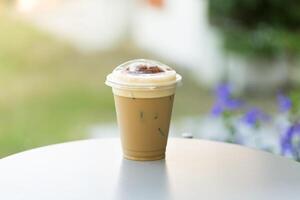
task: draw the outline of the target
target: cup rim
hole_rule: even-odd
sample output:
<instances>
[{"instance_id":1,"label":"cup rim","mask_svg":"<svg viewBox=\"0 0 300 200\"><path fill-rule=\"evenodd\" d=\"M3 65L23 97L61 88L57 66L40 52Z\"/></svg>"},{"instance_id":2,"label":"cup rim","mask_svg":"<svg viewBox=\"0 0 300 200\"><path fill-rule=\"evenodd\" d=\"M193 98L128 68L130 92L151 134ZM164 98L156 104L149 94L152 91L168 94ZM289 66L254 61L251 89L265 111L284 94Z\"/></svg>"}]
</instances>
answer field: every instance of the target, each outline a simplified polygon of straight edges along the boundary
<instances>
[{"instance_id":1,"label":"cup rim","mask_svg":"<svg viewBox=\"0 0 300 200\"><path fill-rule=\"evenodd\" d=\"M163 84L154 84L150 83L150 84L145 83L141 84L129 84L117 82L112 80L111 75L112 77L112 73L110 73L107 77L105 83L108 86L113 87L111 88L122 89L139 90L143 89L143 90L163 89L169 89L175 87L179 85L182 79L182 76L178 74L176 74L176 80Z\"/></svg>"}]
</instances>

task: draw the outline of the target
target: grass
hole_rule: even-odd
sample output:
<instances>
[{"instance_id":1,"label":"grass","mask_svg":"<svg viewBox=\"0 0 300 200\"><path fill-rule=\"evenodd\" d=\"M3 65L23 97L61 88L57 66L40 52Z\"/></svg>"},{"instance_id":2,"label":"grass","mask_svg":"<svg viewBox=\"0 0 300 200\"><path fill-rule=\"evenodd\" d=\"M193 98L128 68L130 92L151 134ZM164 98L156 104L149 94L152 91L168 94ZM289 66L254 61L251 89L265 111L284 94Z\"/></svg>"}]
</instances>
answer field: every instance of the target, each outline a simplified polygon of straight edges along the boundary
<instances>
[{"instance_id":1,"label":"grass","mask_svg":"<svg viewBox=\"0 0 300 200\"><path fill-rule=\"evenodd\" d=\"M40 31L26 23L2 13L0 17L0 130L0 157L28 149L49 144L84 138L88 138L88 128L94 124L115 121L114 106L110 89L104 85L105 76L117 65L127 60L140 57L148 58L152 56L135 47L127 41L116 49L110 51L89 53L84 54L79 52L66 42L50 36L46 33ZM175 119L187 115L193 115L209 110L209 96L197 92L199 89L194 82L185 76L184 86L178 89L174 110Z\"/></svg>"},{"instance_id":2,"label":"grass","mask_svg":"<svg viewBox=\"0 0 300 200\"><path fill-rule=\"evenodd\" d=\"M122 47L119 49L104 53L82 54L78 52L65 42L51 37L45 33L41 32L25 23L7 16L1 14L0 21L1 26L0 37L0 130L0 157L30 148L48 144L71 140L79 139L87 137L87 129L90 124L114 120L114 108L113 101L110 89L103 85L105 76L113 67L127 59L134 56L129 53Z\"/></svg>"}]
</instances>

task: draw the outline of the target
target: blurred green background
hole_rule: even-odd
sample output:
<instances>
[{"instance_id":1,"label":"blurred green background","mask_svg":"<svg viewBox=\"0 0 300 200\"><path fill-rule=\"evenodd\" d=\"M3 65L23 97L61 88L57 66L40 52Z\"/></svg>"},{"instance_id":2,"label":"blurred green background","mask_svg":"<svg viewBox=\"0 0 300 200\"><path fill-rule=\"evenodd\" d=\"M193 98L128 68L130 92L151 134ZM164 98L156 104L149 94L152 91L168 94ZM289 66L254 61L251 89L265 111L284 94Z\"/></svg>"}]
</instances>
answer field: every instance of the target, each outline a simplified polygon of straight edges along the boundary
<instances>
[{"instance_id":1,"label":"blurred green background","mask_svg":"<svg viewBox=\"0 0 300 200\"><path fill-rule=\"evenodd\" d=\"M183 85L177 90L173 112L173 121L171 129L171 136L180 136L191 133L195 138L201 138L225 141L226 129L219 119L212 118L210 113L214 100L214 89L221 83L225 82L232 86L234 96L241 97L251 104L274 116L274 124L266 124L261 130L242 127L237 136L243 135L244 145L265 150L270 148L275 153L279 153L279 138L282 130L278 128L277 121L284 122L277 113L276 92L298 87L300 82L299 51L300 3L264 0L260 1L238 0L189 0L185 1L169 0L95 0L91 1L79 0L0 0L0 157L36 147L74 140L105 136L116 136L117 132L114 105L111 89L104 84L105 78L116 66L130 59L143 58L158 60L171 66L183 76Z\"/></svg>"},{"instance_id":2,"label":"blurred green background","mask_svg":"<svg viewBox=\"0 0 300 200\"><path fill-rule=\"evenodd\" d=\"M90 125L95 124L115 121L114 104L110 88L104 85L105 77L117 65L130 59L139 58L153 58L150 54L135 47L129 40L125 40L115 49L103 52L82 53L78 51L67 42L54 37L21 20L14 17L8 12L1 12L0 19L0 103L0 157L35 147L77 139L88 138L88 129ZM179 89L176 101L175 118L186 115L196 114L201 110L208 111L210 106L197 107L196 104L201 103L208 104L206 97L200 98L200 94L193 91L198 91L199 87L187 78L188 73L185 77L185 89ZM193 98L184 98L186 95Z\"/></svg>"}]
</instances>

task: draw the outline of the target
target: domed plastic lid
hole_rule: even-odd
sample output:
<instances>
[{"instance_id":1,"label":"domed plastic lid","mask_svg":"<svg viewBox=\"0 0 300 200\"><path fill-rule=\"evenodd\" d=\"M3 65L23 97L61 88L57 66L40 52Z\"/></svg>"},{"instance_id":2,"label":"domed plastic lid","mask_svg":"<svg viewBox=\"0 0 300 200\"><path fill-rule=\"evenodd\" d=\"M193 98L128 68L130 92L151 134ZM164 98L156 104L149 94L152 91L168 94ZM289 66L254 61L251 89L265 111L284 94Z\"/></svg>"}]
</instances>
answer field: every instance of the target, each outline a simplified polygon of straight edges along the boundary
<instances>
[{"instance_id":1,"label":"domed plastic lid","mask_svg":"<svg viewBox=\"0 0 300 200\"><path fill-rule=\"evenodd\" d=\"M112 73L108 75L106 80L106 84L114 88L125 89L153 89L161 87L173 87L182 80L181 76L174 70L170 67L164 64L157 61L144 59L135 59L137 60L132 60L124 63L120 65L115 69L114 69Z\"/></svg>"}]
</instances>

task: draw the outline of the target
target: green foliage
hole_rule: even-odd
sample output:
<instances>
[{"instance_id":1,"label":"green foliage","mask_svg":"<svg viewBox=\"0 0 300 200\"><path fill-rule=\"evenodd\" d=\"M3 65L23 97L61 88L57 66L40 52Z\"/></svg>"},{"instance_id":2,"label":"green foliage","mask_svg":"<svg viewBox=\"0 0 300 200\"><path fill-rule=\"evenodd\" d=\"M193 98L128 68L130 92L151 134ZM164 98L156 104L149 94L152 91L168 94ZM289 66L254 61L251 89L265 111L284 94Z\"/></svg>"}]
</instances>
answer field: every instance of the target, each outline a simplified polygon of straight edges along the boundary
<instances>
[{"instance_id":1,"label":"green foliage","mask_svg":"<svg viewBox=\"0 0 300 200\"><path fill-rule=\"evenodd\" d=\"M235 124L235 122L237 115L238 112L232 111L226 111L222 113L222 120L226 129L228 130L229 135L227 137L226 142L231 143L236 143L237 138L237 130Z\"/></svg>"},{"instance_id":2,"label":"green foliage","mask_svg":"<svg viewBox=\"0 0 300 200\"><path fill-rule=\"evenodd\" d=\"M300 94L297 90L293 90L291 91L290 92L288 96L290 97L290 98L292 106L291 107L289 114L289 118L290 122L295 123L299 123L300 121Z\"/></svg>"},{"instance_id":3,"label":"green foliage","mask_svg":"<svg viewBox=\"0 0 300 200\"><path fill-rule=\"evenodd\" d=\"M35 147L73 140L87 138L89 137L89 128L94 125L108 122L116 124L113 96L110 88L104 84L106 75L117 65L127 60L140 57L145 58L149 57L146 53L136 48L130 43L121 44L117 49L103 52L81 53L65 42L49 35L25 23L0 12L0 131L0 158L4 156ZM185 80L185 88L178 88L174 109L174 116L194 115L199 113L208 111L211 98L208 94L203 95L203 91L195 92L200 90L196 85L194 81L188 78L189 74L184 74Z\"/></svg>"},{"instance_id":4,"label":"green foliage","mask_svg":"<svg viewBox=\"0 0 300 200\"><path fill-rule=\"evenodd\" d=\"M49 144L85 138L88 137L88 128L94 124L114 120L114 108L113 99L110 88L104 86L105 75L117 64L128 57L128 55L118 56L118 52L112 52L100 54L96 53L87 55L81 54L63 41L57 40L27 24L17 20L12 19L6 15L1 13L0 16L0 86L1 93L0 98L0 157L21 151L27 149ZM115 55L115 59L112 59L112 55Z\"/></svg>"},{"instance_id":5,"label":"green foliage","mask_svg":"<svg viewBox=\"0 0 300 200\"><path fill-rule=\"evenodd\" d=\"M300 52L300 1L286 0L288 1L274 0L210 0L209 9L209 15L211 23L218 27L224 35L225 44L225 48L234 52L246 55L250 55L274 56L281 53L295 54Z\"/></svg>"}]
</instances>

